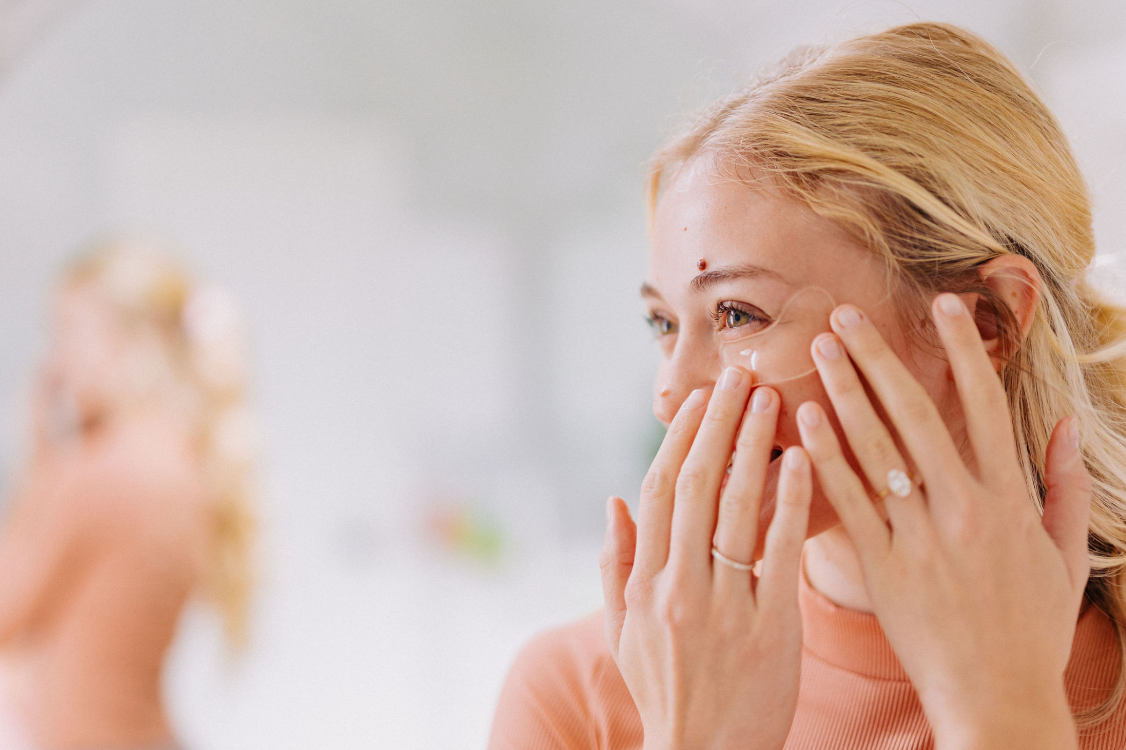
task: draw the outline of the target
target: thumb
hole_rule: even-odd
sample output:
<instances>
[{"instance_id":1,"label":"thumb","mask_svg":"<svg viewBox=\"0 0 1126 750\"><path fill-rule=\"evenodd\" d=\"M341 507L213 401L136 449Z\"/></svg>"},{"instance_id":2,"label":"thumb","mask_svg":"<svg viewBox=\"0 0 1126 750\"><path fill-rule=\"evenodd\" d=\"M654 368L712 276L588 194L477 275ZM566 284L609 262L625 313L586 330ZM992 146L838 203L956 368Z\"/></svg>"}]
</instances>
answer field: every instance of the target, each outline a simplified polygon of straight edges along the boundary
<instances>
[{"instance_id":1,"label":"thumb","mask_svg":"<svg viewBox=\"0 0 1126 750\"><path fill-rule=\"evenodd\" d=\"M1080 452L1078 422L1073 415L1062 420L1055 427L1047 448L1045 477L1046 491L1042 523L1047 532L1061 552L1072 578L1073 585L1080 590L1085 586L1090 570L1087 544L1091 491L1091 481Z\"/></svg>"},{"instance_id":2,"label":"thumb","mask_svg":"<svg viewBox=\"0 0 1126 750\"><path fill-rule=\"evenodd\" d=\"M633 567L636 542L636 526L624 501L618 497L611 497L607 504L608 523L604 545L599 558L605 607L604 618L606 637L616 661L626 614L625 587Z\"/></svg>"}]
</instances>

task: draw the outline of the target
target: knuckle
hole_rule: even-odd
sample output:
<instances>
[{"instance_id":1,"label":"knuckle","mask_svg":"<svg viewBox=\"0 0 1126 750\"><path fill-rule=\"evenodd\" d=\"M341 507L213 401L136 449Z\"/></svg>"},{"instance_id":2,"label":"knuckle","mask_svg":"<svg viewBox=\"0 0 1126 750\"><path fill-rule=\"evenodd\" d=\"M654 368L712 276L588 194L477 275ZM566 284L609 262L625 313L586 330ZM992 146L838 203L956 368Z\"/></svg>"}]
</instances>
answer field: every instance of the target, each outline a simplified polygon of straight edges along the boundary
<instances>
[{"instance_id":1,"label":"knuckle","mask_svg":"<svg viewBox=\"0 0 1126 750\"><path fill-rule=\"evenodd\" d=\"M659 618L669 629L682 631L691 628L695 621L699 610L688 598L676 591L668 591L658 597L657 614Z\"/></svg>"},{"instance_id":2,"label":"knuckle","mask_svg":"<svg viewBox=\"0 0 1126 750\"><path fill-rule=\"evenodd\" d=\"M683 412L679 412L670 424L665 438L665 442L676 442L689 436L695 426L690 414Z\"/></svg>"},{"instance_id":3,"label":"knuckle","mask_svg":"<svg viewBox=\"0 0 1126 750\"><path fill-rule=\"evenodd\" d=\"M684 616L684 608L679 596L672 593L667 592L658 597L656 605L656 612L661 622L671 626L676 626L682 623Z\"/></svg>"},{"instance_id":4,"label":"knuckle","mask_svg":"<svg viewBox=\"0 0 1126 750\"><path fill-rule=\"evenodd\" d=\"M735 448L748 454L760 450L764 441L764 437L767 431L758 420L751 419L752 415L748 415L748 419L738 434ZM756 417L760 415L755 414Z\"/></svg>"},{"instance_id":5,"label":"knuckle","mask_svg":"<svg viewBox=\"0 0 1126 750\"><path fill-rule=\"evenodd\" d=\"M641 496L646 497L661 496L666 495L671 488L672 484L668 474L663 469L653 466L643 479L641 487Z\"/></svg>"},{"instance_id":6,"label":"knuckle","mask_svg":"<svg viewBox=\"0 0 1126 750\"><path fill-rule=\"evenodd\" d=\"M600 569L604 574L613 567L616 561L614 553L609 546L609 541L606 542L600 551L598 560Z\"/></svg>"},{"instance_id":7,"label":"knuckle","mask_svg":"<svg viewBox=\"0 0 1126 750\"><path fill-rule=\"evenodd\" d=\"M648 583L639 581L635 576L631 576L625 587L623 596L627 607L636 610L644 607L649 600L650 596L651 588Z\"/></svg>"},{"instance_id":8,"label":"knuckle","mask_svg":"<svg viewBox=\"0 0 1126 750\"><path fill-rule=\"evenodd\" d=\"M879 471L886 471L888 467L898 466L900 462L898 453L891 441L886 435L879 433L867 434L860 442L861 456L871 458Z\"/></svg>"},{"instance_id":9,"label":"knuckle","mask_svg":"<svg viewBox=\"0 0 1126 750\"><path fill-rule=\"evenodd\" d=\"M952 523L951 531L953 539L960 548L969 548L975 546L980 541L983 531L979 512L974 506L966 506L956 513Z\"/></svg>"},{"instance_id":10,"label":"knuckle","mask_svg":"<svg viewBox=\"0 0 1126 750\"><path fill-rule=\"evenodd\" d=\"M702 470L698 467L684 467L678 477L676 483L676 493L678 497L690 497L694 495L705 487L707 482L707 478Z\"/></svg>"},{"instance_id":11,"label":"knuckle","mask_svg":"<svg viewBox=\"0 0 1126 750\"><path fill-rule=\"evenodd\" d=\"M903 399L896 407L904 420L910 423L927 424L931 423L935 414L934 406L925 395L913 395Z\"/></svg>"},{"instance_id":12,"label":"knuckle","mask_svg":"<svg viewBox=\"0 0 1126 750\"><path fill-rule=\"evenodd\" d=\"M718 516L720 523L725 521L736 523L743 522L751 509L751 499L746 492L726 492L719 503Z\"/></svg>"},{"instance_id":13,"label":"knuckle","mask_svg":"<svg viewBox=\"0 0 1126 750\"><path fill-rule=\"evenodd\" d=\"M837 396L843 398L848 401L853 401L862 397L867 401L867 396L858 377L853 376L848 378L838 377L832 381L833 389Z\"/></svg>"},{"instance_id":14,"label":"knuckle","mask_svg":"<svg viewBox=\"0 0 1126 750\"><path fill-rule=\"evenodd\" d=\"M718 400L705 413L704 420L706 423L714 425L725 424L731 420L735 411L734 405L724 400Z\"/></svg>"}]
</instances>

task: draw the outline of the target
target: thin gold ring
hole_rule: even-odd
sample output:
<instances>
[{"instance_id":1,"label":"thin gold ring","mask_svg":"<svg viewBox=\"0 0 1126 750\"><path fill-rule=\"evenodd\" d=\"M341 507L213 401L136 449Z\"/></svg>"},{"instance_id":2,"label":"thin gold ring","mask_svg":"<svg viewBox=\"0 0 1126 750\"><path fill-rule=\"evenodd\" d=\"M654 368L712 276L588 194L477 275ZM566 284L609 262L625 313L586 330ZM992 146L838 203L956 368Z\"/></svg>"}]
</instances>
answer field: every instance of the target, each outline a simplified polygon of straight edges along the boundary
<instances>
[{"instance_id":1,"label":"thin gold ring","mask_svg":"<svg viewBox=\"0 0 1126 750\"><path fill-rule=\"evenodd\" d=\"M737 570L746 572L754 570L754 563L748 564L739 562L725 556L713 544L711 551L712 558L719 562Z\"/></svg>"}]
</instances>

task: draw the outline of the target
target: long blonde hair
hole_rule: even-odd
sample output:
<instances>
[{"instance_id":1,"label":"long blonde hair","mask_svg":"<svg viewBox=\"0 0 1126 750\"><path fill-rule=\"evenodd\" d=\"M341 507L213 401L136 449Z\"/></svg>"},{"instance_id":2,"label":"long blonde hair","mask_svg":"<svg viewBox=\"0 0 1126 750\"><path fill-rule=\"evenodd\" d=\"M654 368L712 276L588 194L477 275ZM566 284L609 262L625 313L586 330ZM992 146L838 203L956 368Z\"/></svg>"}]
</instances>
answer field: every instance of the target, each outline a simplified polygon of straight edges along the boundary
<instances>
[{"instance_id":1,"label":"long blonde hair","mask_svg":"<svg viewBox=\"0 0 1126 750\"><path fill-rule=\"evenodd\" d=\"M918 313L920 304L938 291L979 292L995 313L1009 359L1002 371L1027 484L1042 513L1044 490L1044 459L1051 431L1061 417L1078 416L1083 455L1094 482L1088 545L1093 572L1086 595L1114 621L1121 653L1126 629L1126 310L1103 299L1085 279L1095 253L1088 191L1061 127L1029 83L1005 56L980 37L952 25L917 22L828 47L800 49L745 87L715 103L653 157L647 185L652 212L662 188L686 162L698 157L711 158L718 169L738 178L757 173L840 225L885 262L901 311ZM1034 263L1044 282L1031 332L1022 341L1006 306L983 284L976 269L991 258L1017 253ZM1079 715L1081 728L1093 727L1114 712L1126 691L1126 659L1120 658L1119 679L1109 699Z\"/></svg>"},{"instance_id":2,"label":"long blonde hair","mask_svg":"<svg viewBox=\"0 0 1126 750\"><path fill-rule=\"evenodd\" d=\"M137 244L113 242L100 245L71 264L64 275L63 284L92 288L111 308L127 331L157 331L164 367L188 394L209 495L210 524L209 549L203 584L206 592L219 608L230 644L241 647L247 637L249 600L252 583L253 499L253 452L246 398L246 376L242 330L231 302L218 291L196 285L183 267L169 257ZM141 398L139 393L126 397Z\"/></svg>"}]
</instances>

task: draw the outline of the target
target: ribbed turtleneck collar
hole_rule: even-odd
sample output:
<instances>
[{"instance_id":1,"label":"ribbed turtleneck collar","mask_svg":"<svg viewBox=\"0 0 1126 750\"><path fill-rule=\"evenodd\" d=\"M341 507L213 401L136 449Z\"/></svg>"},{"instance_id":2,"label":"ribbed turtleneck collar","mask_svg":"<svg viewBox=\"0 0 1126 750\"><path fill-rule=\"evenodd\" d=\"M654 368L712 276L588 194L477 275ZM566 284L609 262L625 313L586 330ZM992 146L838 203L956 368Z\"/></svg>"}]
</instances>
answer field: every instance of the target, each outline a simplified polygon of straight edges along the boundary
<instances>
[{"instance_id":1,"label":"ribbed turtleneck collar","mask_svg":"<svg viewBox=\"0 0 1126 750\"><path fill-rule=\"evenodd\" d=\"M810 584L803 569L800 582L799 600L802 616L804 647L820 659L843 670L881 680L908 681L908 677L881 628L875 615L850 610L833 603Z\"/></svg>"}]
</instances>

